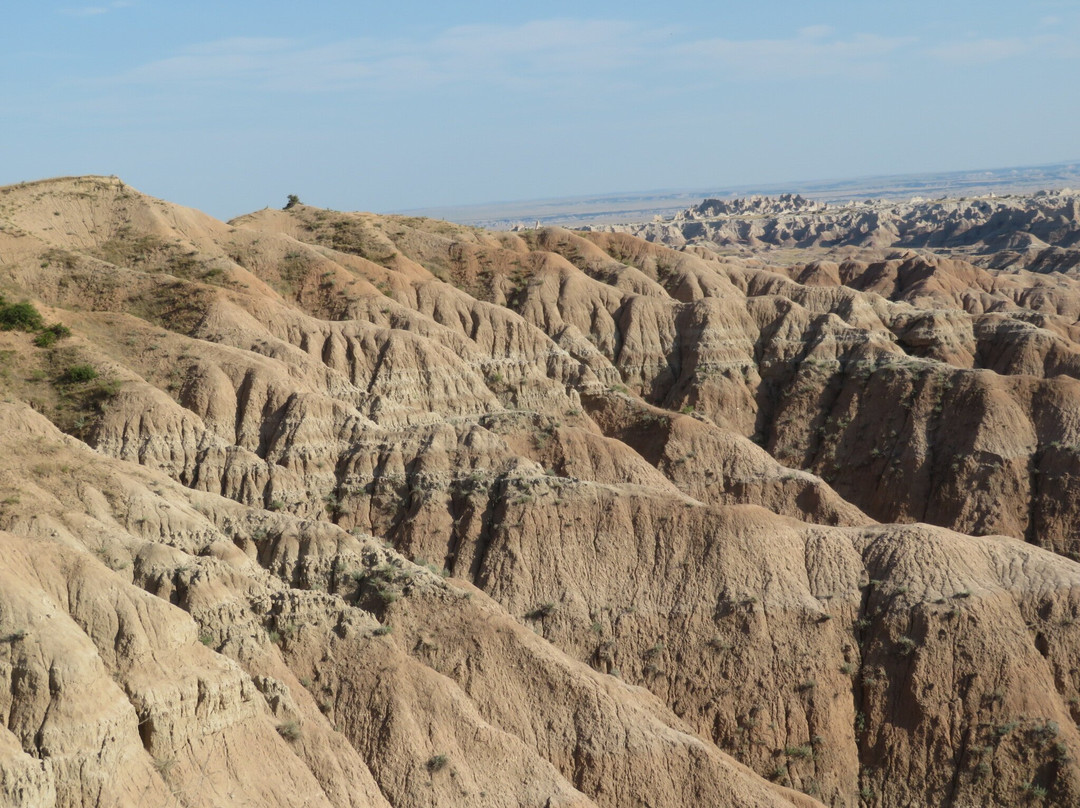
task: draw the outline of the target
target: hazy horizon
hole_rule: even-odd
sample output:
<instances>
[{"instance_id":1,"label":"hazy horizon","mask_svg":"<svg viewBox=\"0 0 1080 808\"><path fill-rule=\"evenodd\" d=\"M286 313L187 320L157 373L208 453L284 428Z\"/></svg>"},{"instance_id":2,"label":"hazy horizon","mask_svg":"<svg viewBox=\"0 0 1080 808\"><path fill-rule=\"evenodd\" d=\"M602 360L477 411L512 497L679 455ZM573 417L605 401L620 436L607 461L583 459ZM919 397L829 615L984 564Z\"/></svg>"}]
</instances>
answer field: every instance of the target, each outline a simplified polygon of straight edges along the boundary
<instances>
[{"instance_id":1,"label":"hazy horizon","mask_svg":"<svg viewBox=\"0 0 1080 808\"><path fill-rule=\"evenodd\" d=\"M481 1L457 4L399 3L393 8L331 2L304 9L278 2L168 5L150 0L118 0L93 4L48 2L11 8L3 37L5 116L0 142L6 154L0 184L67 174L115 174L141 190L227 218L269 205L280 206L289 192L324 208L394 211L669 190L731 187L1064 163L1076 158L1080 91L1067 77L1080 61L1080 1L1040 0L1026 4L920 1L894 7L842 2L774 2L729 9L698 1L637 10L615 2L591 3L586 17L575 4L554 1L534 8Z\"/></svg>"}]
</instances>

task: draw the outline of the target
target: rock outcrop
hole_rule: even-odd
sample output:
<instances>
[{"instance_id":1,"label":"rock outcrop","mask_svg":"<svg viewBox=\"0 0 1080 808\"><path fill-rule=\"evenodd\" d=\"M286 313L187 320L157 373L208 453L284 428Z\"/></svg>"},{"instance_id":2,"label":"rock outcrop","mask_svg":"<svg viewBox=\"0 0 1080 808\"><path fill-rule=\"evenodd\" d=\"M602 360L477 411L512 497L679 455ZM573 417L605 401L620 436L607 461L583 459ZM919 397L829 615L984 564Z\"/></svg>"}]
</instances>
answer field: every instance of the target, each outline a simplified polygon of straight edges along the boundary
<instances>
[{"instance_id":1,"label":"rock outcrop","mask_svg":"<svg viewBox=\"0 0 1080 808\"><path fill-rule=\"evenodd\" d=\"M1021 195L993 195L967 198L926 200L917 197L905 202L867 199L843 204L813 202L789 193L778 197L752 197L726 200L708 199L670 218L646 223L589 227L602 232L620 232L672 246L700 245L720 251L778 251L793 249L913 249L955 254L994 268L1027 268L1037 272L1066 271L1080 267L1080 193L1068 189Z\"/></svg>"},{"instance_id":2,"label":"rock outcrop","mask_svg":"<svg viewBox=\"0 0 1080 808\"><path fill-rule=\"evenodd\" d=\"M1080 801L1080 574L1075 487L1080 406L1075 324L1080 302L1072 278L996 271L948 258L767 265L760 261L673 250L626 235L548 230L498 234L426 220L291 207L224 222L141 195L114 179L80 178L0 188L0 294L31 303L55 331L0 330L0 800L16 806L619 806L1012 805L1026 798L1064 806Z\"/></svg>"}]
</instances>

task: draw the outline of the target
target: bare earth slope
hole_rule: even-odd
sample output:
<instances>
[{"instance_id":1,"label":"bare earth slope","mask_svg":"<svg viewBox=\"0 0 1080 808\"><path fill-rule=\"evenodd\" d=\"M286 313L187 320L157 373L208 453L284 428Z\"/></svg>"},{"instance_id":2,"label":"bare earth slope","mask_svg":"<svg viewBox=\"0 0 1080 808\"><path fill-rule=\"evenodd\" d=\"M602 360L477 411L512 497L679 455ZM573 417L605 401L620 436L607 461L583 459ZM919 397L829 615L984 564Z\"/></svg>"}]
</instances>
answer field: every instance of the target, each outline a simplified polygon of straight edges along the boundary
<instances>
[{"instance_id":1,"label":"bare earth slope","mask_svg":"<svg viewBox=\"0 0 1080 808\"><path fill-rule=\"evenodd\" d=\"M8 805L353 806L1012 805L1025 798L1065 806L1080 800L1080 566L1062 555L1080 550L1074 508L1080 423L1072 280L991 273L962 262L806 264L775 272L759 263L670 250L624 235L544 231L500 235L428 220L315 210L261 211L228 224L139 194L113 178L75 178L0 188L0 293L72 332L0 330L0 798Z\"/></svg>"}]
</instances>

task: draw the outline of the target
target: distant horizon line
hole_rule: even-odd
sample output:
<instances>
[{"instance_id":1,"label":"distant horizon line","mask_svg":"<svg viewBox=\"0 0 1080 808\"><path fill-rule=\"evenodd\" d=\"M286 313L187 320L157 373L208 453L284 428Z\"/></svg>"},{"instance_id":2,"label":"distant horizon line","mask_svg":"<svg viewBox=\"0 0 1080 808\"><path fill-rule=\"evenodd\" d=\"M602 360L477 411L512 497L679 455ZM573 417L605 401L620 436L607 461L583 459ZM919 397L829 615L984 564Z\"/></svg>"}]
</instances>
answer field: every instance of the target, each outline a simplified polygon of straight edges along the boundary
<instances>
[{"instance_id":1,"label":"distant horizon line","mask_svg":"<svg viewBox=\"0 0 1080 808\"><path fill-rule=\"evenodd\" d=\"M610 200L625 198L629 200L668 196L692 196L711 193L801 193L815 186L837 185L871 181L900 180L905 178L961 176L1056 168L1069 168L1080 165L1080 158L1073 160L1061 160L1044 163L936 171L919 171L810 179L741 184L728 186L669 187L650 189L613 191L588 194L493 200L484 202L436 205L394 209L386 212L390 215L429 215L441 211L461 211L509 206Z\"/></svg>"}]
</instances>

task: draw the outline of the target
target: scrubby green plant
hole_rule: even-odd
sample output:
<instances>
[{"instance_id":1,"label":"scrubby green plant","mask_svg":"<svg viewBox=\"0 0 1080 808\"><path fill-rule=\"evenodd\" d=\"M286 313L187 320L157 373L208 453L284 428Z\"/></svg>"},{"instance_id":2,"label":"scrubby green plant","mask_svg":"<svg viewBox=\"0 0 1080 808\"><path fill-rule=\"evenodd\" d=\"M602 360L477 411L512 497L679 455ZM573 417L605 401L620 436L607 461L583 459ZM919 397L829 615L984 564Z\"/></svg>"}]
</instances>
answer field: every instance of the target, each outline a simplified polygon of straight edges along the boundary
<instances>
[{"instance_id":1,"label":"scrubby green plant","mask_svg":"<svg viewBox=\"0 0 1080 808\"><path fill-rule=\"evenodd\" d=\"M5 299L0 295L0 331L10 331L14 330L27 331L39 331L45 326L41 315L30 302L12 303L7 303Z\"/></svg>"},{"instance_id":2,"label":"scrubby green plant","mask_svg":"<svg viewBox=\"0 0 1080 808\"><path fill-rule=\"evenodd\" d=\"M665 648L663 641L658 641L644 652L644 656L647 658L652 658L662 653Z\"/></svg>"},{"instance_id":3,"label":"scrubby green plant","mask_svg":"<svg viewBox=\"0 0 1080 808\"><path fill-rule=\"evenodd\" d=\"M60 340L71 336L71 331L68 327L61 324L53 324L43 329L35 338L34 341L35 346L43 348L50 347Z\"/></svg>"},{"instance_id":4,"label":"scrubby green plant","mask_svg":"<svg viewBox=\"0 0 1080 808\"><path fill-rule=\"evenodd\" d=\"M427 771L434 773L446 768L449 762L448 756L445 754L438 754L429 759L426 764Z\"/></svg>"},{"instance_id":5,"label":"scrubby green plant","mask_svg":"<svg viewBox=\"0 0 1080 808\"><path fill-rule=\"evenodd\" d=\"M300 724L295 720L291 720L278 725L276 729L280 736L287 741L294 742L301 737L301 731Z\"/></svg>"},{"instance_id":6,"label":"scrubby green plant","mask_svg":"<svg viewBox=\"0 0 1080 808\"><path fill-rule=\"evenodd\" d=\"M858 711L856 714L854 724L855 734L860 735L866 731L866 716L864 712Z\"/></svg>"},{"instance_id":7,"label":"scrubby green plant","mask_svg":"<svg viewBox=\"0 0 1080 808\"><path fill-rule=\"evenodd\" d=\"M1039 799L1044 798L1048 795L1048 789L1042 786L1029 782L1025 782L1020 787L1021 790L1027 794L1029 798Z\"/></svg>"},{"instance_id":8,"label":"scrubby green plant","mask_svg":"<svg viewBox=\"0 0 1080 808\"><path fill-rule=\"evenodd\" d=\"M1019 726L1019 722L1014 720L996 726L993 728L993 732L996 737L1001 738L1007 735Z\"/></svg>"},{"instance_id":9,"label":"scrubby green plant","mask_svg":"<svg viewBox=\"0 0 1080 808\"><path fill-rule=\"evenodd\" d=\"M342 501L335 495L331 493L324 497L325 508L328 514L332 517L340 516L345 510Z\"/></svg>"},{"instance_id":10,"label":"scrubby green plant","mask_svg":"<svg viewBox=\"0 0 1080 808\"><path fill-rule=\"evenodd\" d=\"M61 381L71 384L77 384L91 381L99 376L97 370L91 365L84 363L69 366L62 376Z\"/></svg>"},{"instance_id":11,"label":"scrubby green plant","mask_svg":"<svg viewBox=\"0 0 1080 808\"><path fill-rule=\"evenodd\" d=\"M387 606L397 601L401 597L401 592L393 586L377 586L374 593L382 605Z\"/></svg>"}]
</instances>

